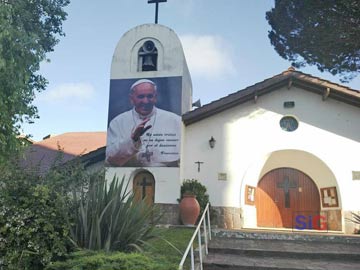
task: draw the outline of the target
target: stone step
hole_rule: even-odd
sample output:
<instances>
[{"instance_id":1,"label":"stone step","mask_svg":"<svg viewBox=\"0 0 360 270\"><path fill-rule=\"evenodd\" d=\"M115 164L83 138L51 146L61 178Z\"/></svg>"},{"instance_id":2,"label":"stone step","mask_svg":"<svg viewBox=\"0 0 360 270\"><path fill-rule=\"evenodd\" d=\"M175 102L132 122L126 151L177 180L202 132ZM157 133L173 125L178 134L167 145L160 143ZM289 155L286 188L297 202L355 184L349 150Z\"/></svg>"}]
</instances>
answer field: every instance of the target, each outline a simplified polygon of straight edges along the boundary
<instances>
[{"instance_id":1,"label":"stone step","mask_svg":"<svg viewBox=\"0 0 360 270\"><path fill-rule=\"evenodd\" d=\"M276 231L248 230L234 230L216 229L212 229L212 235L216 237L223 237L241 239L257 239L280 240L297 240L315 242L313 241L320 242L345 243L348 244L360 244L360 235L349 235L329 233L324 232L324 233L305 232L297 231Z\"/></svg>"},{"instance_id":2,"label":"stone step","mask_svg":"<svg viewBox=\"0 0 360 270\"><path fill-rule=\"evenodd\" d=\"M305 270L303 269L312 270L360 270L360 262L327 261L325 260L283 258L261 257L250 257L245 255L223 254L209 254L203 264L203 270L238 270L242 269L253 270L286 270L284 269L293 270Z\"/></svg>"},{"instance_id":3,"label":"stone step","mask_svg":"<svg viewBox=\"0 0 360 270\"><path fill-rule=\"evenodd\" d=\"M352 236L325 234L305 234L281 232L235 231L219 230L213 230L213 237L209 244L209 253L204 260L204 269L208 270L229 269L227 270L240 269L289 269L293 270L300 269L322 270L327 269L332 270L353 269L360 270L360 237L356 236Z\"/></svg>"},{"instance_id":4,"label":"stone step","mask_svg":"<svg viewBox=\"0 0 360 270\"><path fill-rule=\"evenodd\" d=\"M224 238L214 237L210 243L209 248L209 253L242 255L258 257L277 257L288 258L311 259L337 260L344 261L360 261L360 245L356 244L335 243L331 242L327 243L323 242L312 242L296 240L289 241L281 240L265 240L243 239Z\"/></svg>"}]
</instances>

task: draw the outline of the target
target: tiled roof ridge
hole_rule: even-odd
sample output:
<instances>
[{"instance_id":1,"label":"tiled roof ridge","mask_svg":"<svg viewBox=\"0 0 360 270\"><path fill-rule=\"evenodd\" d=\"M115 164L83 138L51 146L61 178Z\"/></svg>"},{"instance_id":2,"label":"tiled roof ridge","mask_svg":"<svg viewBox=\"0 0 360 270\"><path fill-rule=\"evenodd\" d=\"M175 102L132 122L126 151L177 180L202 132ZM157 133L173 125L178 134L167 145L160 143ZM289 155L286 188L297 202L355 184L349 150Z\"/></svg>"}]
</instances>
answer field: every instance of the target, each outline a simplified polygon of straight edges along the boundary
<instances>
[{"instance_id":1,"label":"tiled roof ridge","mask_svg":"<svg viewBox=\"0 0 360 270\"><path fill-rule=\"evenodd\" d=\"M55 135L50 138L52 138L60 136L68 135L83 134L102 134L107 132L105 131L72 131L68 132L63 132L65 133Z\"/></svg>"},{"instance_id":2,"label":"tiled roof ridge","mask_svg":"<svg viewBox=\"0 0 360 270\"><path fill-rule=\"evenodd\" d=\"M222 100L227 99L232 96L239 94L239 92L242 92L250 89L256 86L264 83L269 80L274 79L274 78L282 75L285 71L284 72L273 76L270 78L265 79L262 81L256 83L252 85L248 86L245 88L238 90L235 92L229 94L218 99L214 100L209 103L205 104L202 106L196 109L185 113L184 115L186 115L195 111L203 109L205 107L211 106L213 104L221 101Z\"/></svg>"},{"instance_id":3,"label":"tiled roof ridge","mask_svg":"<svg viewBox=\"0 0 360 270\"><path fill-rule=\"evenodd\" d=\"M329 80L324 79L310 74L299 71L292 67L289 68L281 73L270 78L268 79L270 79L279 75L289 73L299 73L297 74L305 75L313 79L316 79L324 83L327 83L331 85L336 86L340 88L355 92L360 93L360 88L359 90L351 88L347 86L336 83Z\"/></svg>"},{"instance_id":4,"label":"tiled roof ridge","mask_svg":"<svg viewBox=\"0 0 360 270\"><path fill-rule=\"evenodd\" d=\"M43 147L47 149L58 150L68 153L79 155L82 155L106 144L106 131L102 132L69 132L57 135L37 142L32 145L35 147Z\"/></svg>"},{"instance_id":5,"label":"tiled roof ridge","mask_svg":"<svg viewBox=\"0 0 360 270\"><path fill-rule=\"evenodd\" d=\"M314 79L318 80L322 83L328 84L334 86L336 86L336 88L344 89L348 91L355 92L356 94L360 94L360 90L353 89L349 87L338 84L312 75L295 70L295 68L291 67L286 70L269 78L267 78L261 81L242 89L236 91L218 99L206 104L201 107L189 112L185 113L184 115L191 113L198 110L202 110L205 107L207 107L219 102L222 100L227 99L232 96L238 95L240 92L244 92L251 89L256 88L256 86L258 86L274 80L278 78L280 78L283 80L287 79L291 77L295 77L296 78L295 74L299 75L303 75L309 78L310 79ZM319 84L321 83L312 82L315 84Z\"/></svg>"},{"instance_id":6,"label":"tiled roof ridge","mask_svg":"<svg viewBox=\"0 0 360 270\"><path fill-rule=\"evenodd\" d=\"M272 91L286 86L290 89L293 85L301 88L321 95L325 98L328 96L355 106L360 107L360 91L344 86L298 71L293 68L289 68L281 73L254 84L211 102L201 107L183 114L182 119L185 125L188 125L238 105L252 99L256 102L259 96L266 94Z\"/></svg>"},{"instance_id":7,"label":"tiled roof ridge","mask_svg":"<svg viewBox=\"0 0 360 270\"><path fill-rule=\"evenodd\" d=\"M40 143L45 141L47 142L57 140L66 137L74 136L75 137L86 134L87 135L89 136L94 135L101 135L106 134L106 131L81 131L77 132L67 132L60 134L53 135L47 138L45 136L43 140L37 142L35 143Z\"/></svg>"}]
</instances>

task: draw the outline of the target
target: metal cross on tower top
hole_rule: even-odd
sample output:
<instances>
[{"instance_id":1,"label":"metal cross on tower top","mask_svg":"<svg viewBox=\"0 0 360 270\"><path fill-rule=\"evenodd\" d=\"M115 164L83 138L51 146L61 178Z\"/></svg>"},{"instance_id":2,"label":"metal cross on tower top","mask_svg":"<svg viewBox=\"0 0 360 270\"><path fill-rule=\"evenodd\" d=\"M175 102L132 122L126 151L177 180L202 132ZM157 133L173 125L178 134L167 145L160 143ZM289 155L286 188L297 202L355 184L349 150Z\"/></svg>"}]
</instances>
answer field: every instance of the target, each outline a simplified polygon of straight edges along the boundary
<instances>
[{"instance_id":1,"label":"metal cross on tower top","mask_svg":"<svg viewBox=\"0 0 360 270\"><path fill-rule=\"evenodd\" d=\"M159 3L163 2L167 2L167 0L148 0L148 4L152 4L154 3L156 4L155 15L155 24L159 23L158 22L158 9Z\"/></svg>"}]
</instances>

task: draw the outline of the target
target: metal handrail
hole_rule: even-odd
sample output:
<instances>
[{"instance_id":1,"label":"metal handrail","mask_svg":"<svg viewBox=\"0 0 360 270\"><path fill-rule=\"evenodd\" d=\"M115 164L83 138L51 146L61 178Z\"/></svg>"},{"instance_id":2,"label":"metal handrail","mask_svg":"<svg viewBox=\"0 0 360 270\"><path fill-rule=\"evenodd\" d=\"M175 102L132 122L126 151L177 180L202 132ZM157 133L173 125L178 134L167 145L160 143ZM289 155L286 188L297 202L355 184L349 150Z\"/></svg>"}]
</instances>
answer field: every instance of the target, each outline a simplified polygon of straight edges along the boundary
<instances>
[{"instance_id":1,"label":"metal handrail","mask_svg":"<svg viewBox=\"0 0 360 270\"><path fill-rule=\"evenodd\" d=\"M207 256L208 252L208 236L210 241L211 239L211 232L210 219L209 208L209 204L208 202L200 220L193 234L189 243L179 264L179 270L183 270L183 266L189 252L190 252L191 258L191 270L195 270L194 255L194 253L193 244L197 234L198 235L199 253L200 266L200 270L203 270L202 261L202 254L201 233L201 225L203 224L204 231L205 253ZM205 216L207 216L208 229L207 231L206 225L206 221Z\"/></svg>"}]
</instances>

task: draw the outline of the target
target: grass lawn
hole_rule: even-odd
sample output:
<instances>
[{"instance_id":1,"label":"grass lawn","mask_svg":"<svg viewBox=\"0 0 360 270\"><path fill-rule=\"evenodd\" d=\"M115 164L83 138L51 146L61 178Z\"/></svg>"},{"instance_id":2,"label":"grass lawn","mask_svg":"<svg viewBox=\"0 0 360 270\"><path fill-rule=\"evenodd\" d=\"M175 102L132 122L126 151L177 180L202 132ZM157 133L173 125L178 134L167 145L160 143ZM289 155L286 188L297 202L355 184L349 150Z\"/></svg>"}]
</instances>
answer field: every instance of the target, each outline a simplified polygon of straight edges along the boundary
<instances>
[{"instance_id":1,"label":"grass lawn","mask_svg":"<svg viewBox=\"0 0 360 270\"><path fill-rule=\"evenodd\" d=\"M167 229L163 228L157 228L156 231L160 238L155 238L148 242L150 245L145 247L145 253L149 256L153 257L156 261L166 261L177 269L179 263L195 229L196 228L171 228ZM166 242L171 242L171 245L168 243ZM172 245L175 247L170 246Z\"/></svg>"}]
</instances>

